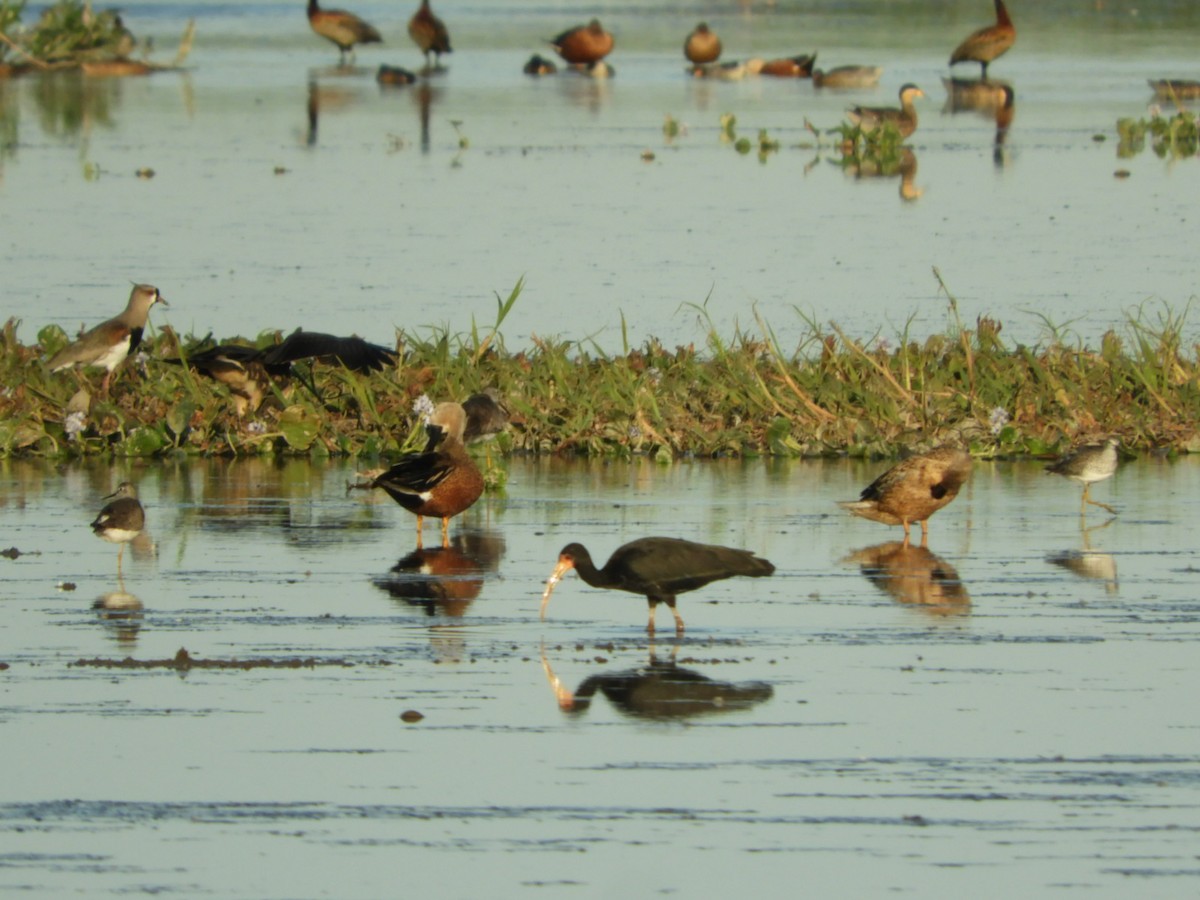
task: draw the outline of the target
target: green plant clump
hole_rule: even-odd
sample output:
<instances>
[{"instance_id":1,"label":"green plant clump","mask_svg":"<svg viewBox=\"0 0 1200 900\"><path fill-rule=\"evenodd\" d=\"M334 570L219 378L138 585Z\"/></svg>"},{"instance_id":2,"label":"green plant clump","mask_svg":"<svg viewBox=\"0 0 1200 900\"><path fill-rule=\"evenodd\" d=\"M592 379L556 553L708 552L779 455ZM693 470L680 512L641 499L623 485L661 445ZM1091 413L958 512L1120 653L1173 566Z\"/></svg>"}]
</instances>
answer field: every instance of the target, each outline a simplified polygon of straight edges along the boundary
<instances>
[{"instance_id":1,"label":"green plant clump","mask_svg":"<svg viewBox=\"0 0 1200 900\"><path fill-rule=\"evenodd\" d=\"M1057 328L1038 346L1006 344L1000 323L982 316L971 329L958 322L956 302L950 297L953 327L920 341L910 338L908 325L890 339L857 340L838 327L805 320L805 337L787 349L760 317L757 335L739 330L726 339L710 327L705 344L668 347L654 339L611 355L593 343L535 336L530 347L511 352L498 329L520 292L520 282L507 299L498 298L498 316L492 328L455 335L439 329L424 335L396 332L397 365L380 373L360 374L332 365L299 366L298 377L274 381L262 406L239 418L226 388L184 367L163 363L198 342L163 328L115 373L109 396L96 396L99 372L47 372L43 361L68 339L56 325L43 330L34 345L20 343L14 319L0 333L0 454L50 457L279 454L319 456L387 456L418 445L424 437L414 405L420 398L457 399L492 385L507 399L513 422L498 444L501 452L603 456L646 455L665 462L683 456L823 456L841 454L886 456L952 441L969 446L978 457L1054 454L1080 438L1114 433L1130 448L1200 453L1200 345L1183 345L1184 316L1166 310L1153 319L1143 310L1131 315L1125 335L1109 332L1095 349L1071 341ZM280 334L267 332L251 344L274 343Z\"/></svg>"},{"instance_id":2,"label":"green plant clump","mask_svg":"<svg viewBox=\"0 0 1200 900\"><path fill-rule=\"evenodd\" d=\"M1153 150L1158 157L1175 159L1194 157L1200 150L1200 132L1195 114L1188 109L1180 109L1174 116L1166 117L1157 112L1148 119L1121 118L1117 123L1119 157L1128 158L1136 155L1144 150L1148 135L1151 141Z\"/></svg>"}]
</instances>

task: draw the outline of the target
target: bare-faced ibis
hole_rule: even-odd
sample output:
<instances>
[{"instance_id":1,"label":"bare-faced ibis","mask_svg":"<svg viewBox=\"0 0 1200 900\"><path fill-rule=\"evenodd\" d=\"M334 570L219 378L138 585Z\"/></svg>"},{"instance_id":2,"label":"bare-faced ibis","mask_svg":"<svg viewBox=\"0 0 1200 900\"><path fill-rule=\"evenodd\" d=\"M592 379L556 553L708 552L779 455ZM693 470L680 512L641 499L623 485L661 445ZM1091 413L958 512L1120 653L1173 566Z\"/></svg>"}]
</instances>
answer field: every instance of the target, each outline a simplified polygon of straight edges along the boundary
<instances>
[{"instance_id":1,"label":"bare-faced ibis","mask_svg":"<svg viewBox=\"0 0 1200 900\"><path fill-rule=\"evenodd\" d=\"M994 24L978 29L962 41L950 56L949 64L953 65L962 62L980 62L982 69L981 77L986 80L988 64L1013 47L1017 33L1002 0L994 0L996 19Z\"/></svg>"},{"instance_id":2,"label":"bare-faced ibis","mask_svg":"<svg viewBox=\"0 0 1200 900\"><path fill-rule=\"evenodd\" d=\"M711 31L706 22L700 22L686 38L683 49L685 57L692 63L696 65L704 65L717 61L722 51L722 44L715 32Z\"/></svg>"},{"instance_id":3,"label":"bare-faced ibis","mask_svg":"<svg viewBox=\"0 0 1200 900\"><path fill-rule=\"evenodd\" d=\"M842 507L859 516L888 525L903 525L906 543L910 537L910 522L921 522L923 545L928 539L928 518L953 500L970 475L972 462L969 454L958 448L942 447L903 460L885 472L863 490L859 500L839 503Z\"/></svg>"},{"instance_id":4,"label":"bare-faced ibis","mask_svg":"<svg viewBox=\"0 0 1200 900\"><path fill-rule=\"evenodd\" d=\"M430 10L429 0L422 0L421 5L408 22L408 33L410 37L424 55L426 72L431 70L429 55L434 54L434 68L440 68L440 54L452 52L448 30L444 22Z\"/></svg>"},{"instance_id":5,"label":"bare-faced ibis","mask_svg":"<svg viewBox=\"0 0 1200 900\"><path fill-rule=\"evenodd\" d=\"M563 548L543 594L540 615L543 620L553 588L568 570L575 569L584 582L593 587L622 590L646 596L649 606L648 632L653 636L655 629L655 615L657 604L664 601L674 615L677 635L684 633L684 623L676 607L677 594L697 589L715 581L741 575L753 577L767 576L775 571L774 565L750 551L668 537L646 537L629 542L615 550L603 568L597 569L587 549L579 543L572 543Z\"/></svg>"},{"instance_id":6,"label":"bare-faced ibis","mask_svg":"<svg viewBox=\"0 0 1200 900\"><path fill-rule=\"evenodd\" d=\"M103 507L90 526L95 534L106 541L119 544L118 561L118 577L120 577L122 557L125 544L131 542L141 534L145 526L145 516L143 508L137 497L136 487L131 482L122 482L114 493L104 498L110 501Z\"/></svg>"},{"instance_id":7,"label":"bare-faced ibis","mask_svg":"<svg viewBox=\"0 0 1200 900\"><path fill-rule=\"evenodd\" d=\"M890 123L896 127L902 137L907 138L915 132L918 124L918 119L914 104L916 98L925 96L924 92L914 84L909 83L902 86L899 93L900 107L853 107L847 111L847 118L865 133L873 132Z\"/></svg>"},{"instance_id":8,"label":"bare-faced ibis","mask_svg":"<svg viewBox=\"0 0 1200 900\"><path fill-rule=\"evenodd\" d=\"M309 0L307 8L307 16L310 27L314 33L334 43L340 50L339 64L345 64L347 52L353 60L354 45L383 42L378 30L353 13L339 9L321 9L318 0Z\"/></svg>"},{"instance_id":9,"label":"bare-faced ibis","mask_svg":"<svg viewBox=\"0 0 1200 900\"><path fill-rule=\"evenodd\" d=\"M615 45L613 35L605 31L597 19L592 19L587 25L579 26L563 32L549 42L566 62L573 65L584 66L598 62L610 53Z\"/></svg>"},{"instance_id":10,"label":"bare-faced ibis","mask_svg":"<svg viewBox=\"0 0 1200 900\"><path fill-rule=\"evenodd\" d=\"M126 308L121 314L94 327L55 354L47 363L49 370L53 372L75 366L97 366L106 370L101 387L101 393L107 393L112 373L140 344L150 309L157 303L167 304L157 288L148 284L135 284L132 290Z\"/></svg>"},{"instance_id":11,"label":"bare-faced ibis","mask_svg":"<svg viewBox=\"0 0 1200 900\"><path fill-rule=\"evenodd\" d=\"M1060 475L1084 484L1081 502L1081 515L1085 514L1088 503L1098 506L1113 514L1117 512L1111 506L1091 499L1089 495L1090 484L1111 478L1115 473L1119 464L1118 439L1110 437L1101 442L1086 444L1078 447L1057 461L1046 466L1046 472Z\"/></svg>"},{"instance_id":12,"label":"bare-faced ibis","mask_svg":"<svg viewBox=\"0 0 1200 900\"><path fill-rule=\"evenodd\" d=\"M259 408L270 385L270 379L291 377L295 374L292 363L308 360L335 365L357 372L379 371L394 363L397 354L392 349L366 341L356 336L344 337L298 329L279 343L260 348L241 344L223 344L187 352L184 358L164 359L165 363L184 364L226 386L233 397L235 410L240 417Z\"/></svg>"},{"instance_id":13,"label":"bare-faced ibis","mask_svg":"<svg viewBox=\"0 0 1200 900\"><path fill-rule=\"evenodd\" d=\"M449 546L449 519L463 512L476 502L484 490L484 480L479 470L464 448L463 438L466 422L466 415L460 403L440 403L434 410L426 427L430 440L423 451L406 454L392 467L371 481L370 486L382 489L398 503L417 516L417 547L422 547L422 524L424 516L436 516L442 519L442 546Z\"/></svg>"}]
</instances>

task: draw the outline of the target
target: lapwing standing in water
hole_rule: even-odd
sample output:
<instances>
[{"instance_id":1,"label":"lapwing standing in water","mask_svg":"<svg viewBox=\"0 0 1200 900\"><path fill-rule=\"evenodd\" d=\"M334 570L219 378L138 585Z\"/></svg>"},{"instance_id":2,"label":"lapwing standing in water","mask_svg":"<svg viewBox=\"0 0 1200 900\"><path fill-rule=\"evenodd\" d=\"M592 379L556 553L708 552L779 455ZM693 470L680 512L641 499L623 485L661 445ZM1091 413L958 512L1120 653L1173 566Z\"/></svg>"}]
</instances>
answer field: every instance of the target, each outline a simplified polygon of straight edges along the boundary
<instances>
[{"instance_id":1,"label":"lapwing standing in water","mask_svg":"<svg viewBox=\"0 0 1200 900\"><path fill-rule=\"evenodd\" d=\"M1060 475L1082 483L1083 487L1080 512L1084 515L1088 503L1098 506L1115 515L1117 511L1112 507L1089 497L1090 484L1111 478L1115 473L1119 464L1118 439L1110 437L1102 442L1085 444L1077 448L1059 460L1046 466L1046 472Z\"/></svg>"},{"instance_id":2,"label":"lapwing standing in water","mask_svg":"<svg viewBox=\"0 0 1200 900\"><path fill-rule=\"evenodd\" d=\"M74 366L102 366L106 371L101 387L101 393L107 393L113 371L140 345L150 310L157 303L167 304L157 288L148 284L136 284L133 288L126 308L121 314L87 331L77 340L63 348L50 359L47 365L52 373Z\"/></svg>"},{"instance_id":3,"label":"lapwing standing in water","mask_svg":"<svg viewBox=\"0 0 1200 900\"><path fill-rule=\"evenodd\" d=\"M91 525L94 533L103 539L120 545L118 556L118 577L121 578L121 566L124 546L139 536L145 528L145 516L143 508L138 499L135 486L129 482L122 482L114 493L103 499L112 501L104 506Z\"/></svg>"},{"instance_id":4,"label":"lapwing standing in water","mask_svg":"<svg viewBox=\"0 0 1200 900\"><path fill-rule=\"evenodd\" d=\"M910 541L910 523L920 522L922 530L922 547L928 543L928 518L953 500L970 476L972 463L970 455L959 448L942 447L903 460L885 472L862 491L859 500L838 503L855 515L888 525L901 525L904 530L904 545Z\"/></svg>"}]
</instances>

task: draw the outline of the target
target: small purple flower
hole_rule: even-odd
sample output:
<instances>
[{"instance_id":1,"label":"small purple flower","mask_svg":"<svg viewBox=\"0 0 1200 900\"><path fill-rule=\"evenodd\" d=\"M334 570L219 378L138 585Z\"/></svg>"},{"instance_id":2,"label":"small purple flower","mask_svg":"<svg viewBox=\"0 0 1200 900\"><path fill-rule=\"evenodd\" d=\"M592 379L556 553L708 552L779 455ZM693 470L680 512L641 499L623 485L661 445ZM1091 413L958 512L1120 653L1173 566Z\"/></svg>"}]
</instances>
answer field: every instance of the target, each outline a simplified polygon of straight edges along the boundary
<instances>
[{"instance_id":1,"label":"small purple flower","mask_svg":"<svg viewBox=\"0 0 1200 900\"><path fill-rule=\"evenodd\" d=\"M260 421L252 421L247 424L246 429L249 434L256 435L261 435L267 432L266 424Z\"/></svg>"},{"instance_id":2,"label":"small purple flower","mask_svg":"<svg viewBox=\"0 0 1200 900\"><path fill-rule=\"evenodd\" d=\"M994 435L998 435L1003 428L1010 420L1010 416L1004 408L1000 407L994 407L990 414L989 423L991 431Z\"/></svg>"},{"instance_id":3,"label":"small purple flower","mask_svg":"<svg viewBox=\"0 0 1200 900\"><path fill-rule=\"evenodd\" d=\"M638 426L634 425L629 427L628 432L628 436L632 441L641 438L642 434L641 430Z\"/></svg>"},{"instance_id":4,"label":"small purple flower","mask_svg":"<svg viewBox=\"0 0 1200 900\"><path fill-rule=\"evenodd\" d=\"M413 412L419 416L423 421L428 422L434 411L434 404L427 394L422 393L413 403Z\"/></svg>"},{"instance_id":5,"label":"small purple flower","mask_svg":"<svg viewBox=\"0 0 1200 900\"><path fill-rule=\"evenodd\" d=\"M86 424L86 415L81 411L76 410L69 413L64 420L64 429L68 440L75 440L83 430Z\"/></svg>"}]
</instances>

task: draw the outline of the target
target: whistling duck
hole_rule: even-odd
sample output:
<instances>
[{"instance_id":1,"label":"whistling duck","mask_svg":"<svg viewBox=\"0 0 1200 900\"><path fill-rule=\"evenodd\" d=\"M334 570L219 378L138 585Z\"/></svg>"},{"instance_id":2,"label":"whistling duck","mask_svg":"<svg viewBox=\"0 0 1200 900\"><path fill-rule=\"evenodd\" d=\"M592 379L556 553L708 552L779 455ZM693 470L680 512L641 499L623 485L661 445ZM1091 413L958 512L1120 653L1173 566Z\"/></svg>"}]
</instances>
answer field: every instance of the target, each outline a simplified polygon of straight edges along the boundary
<instances>
[{"instance_id":1,"label":"whistling duck","mask_svg":"<svg viewBox=\"0 0 1200 900\"><path fill-rule=\"evenodd\" d=\"M901 136L907 138L916 131L918 119L913 102L916 98L925 96L922 90L911 83L903 85L899 93L901 108L883 107L854 107L847 111L847 118L865 133L873 132L889 123L895 125Z\"/></svg>"},{"instance_id":2,"label":"whistling duck","mask_svg":"<svg viewBox=\"0 0 1200 900\"><path fill-rule=\"evenodd\" d=\"M440 68L440 54L452 52L448 31L443 21L431 12L428 0L422 0L421 6L408 22L408 34L425 56L426 70L430 69L429 57L431 53L435 56L434 68Z\"/></svg>"},{"instance_id":3,"label":"whistling duck","mask_svg":"<svg viewBox=\"0 0 1200 900\"><path fill-rule=\"evenodd\" d=\"M307 15L309 24L314 33L334 43L340 50L339 64L345 64L347 52L353 60L355 45L382 42L381 34L372 26L354 14L340 9L321 9L317 0L308 0Z\"/></svg>"},{"instance_id":4,"label":"whistling duck","mask_svg":"<svg viewBox=\"0 0 1200 900\"><path fill-rule=\"evenodd\" d=\"M413 84L420 80L418 75L404 68L382 64L377 71L376 80L379 85L403 86Z\"/></svg>"},{"instance_id":5,"label":"whistling duck","mask_svg":"<svg viewBox=\"0 0 1200 900\"><path fill-rule=\"evenodd\" d=\"M922 544L928 539L928 518L953 500L970 476L972 462L969 454L957 448L943 447L904 460L889 469L863 490L859 500L838 504L855 515L888 525L902 525L907 543L910 536L910 522L920 522L922 530Z\"/></svg>"},{"instance_id":6,"label":"whistling duck","mask_svg":"<svg viewBox=\"0 0 1200 900\"><path fill-rule=\"evenodd\" d=\"M523 67L523 73L532 76L539 76L552 75L557 72L557 66L551 61L546 59L538 54L533 54Z\"/></svg>"},{"instance_id":7,"label":"whistling duck","mask_svg":"<svg viewBox=\"0 0 1200 900\"><path fill-rule=\"evenodd\" d=\"M463 512L476 502L484 490L484 481L481 473L465 449L463 440L467 418L462 405L455 403L440 403L434 410L426 427L430 440L424 451L406 454L395 465L371 481L371 486L383 489L399 504L417 516L417 545L422 545L422 521L424 516L436 516L442 519L442 546L449 546L449 519Z\"/></svg>"},{"instance_id":8,"label":"whistling duck","mask_svg":"<svg viewBox=\"0 0 1200 900\"><path fill-rule=\"evenodd\" d=\"M588 24L570 29L553 38L550 43L563 59L569 64L581 66L599 62L613 50L614 42L613 35L605 31L597 19L592 19Z\"/></svg>"},{"instance_id":9,"label":"whistling duck","mask_svg":"<svg viewBox=\"0 0 1200 900\"><path fill-rule=\"evenodd\" d=\"M126 308L121 314L94 327L55 354L47 363L49 370L54 372L73 366L99 366L106 370L101 387L101 393L107 393L113 371L139 346L151 307L158 303L167 304L157 288L148 284L135 284L132 290Z\"/></svg>"},{"instance_id":10,"label":"whistling duck","mask_svg":"<svg viewBox=\"0 0 1200 900\"><path fill-rule=\"evenodd\" d=\"M979 62L982 68L981 77L987 79L988 64L1005 53L1015 42L1016 32L1005 6L1003 0L994 0L996 23L982 28L969 35L952 53L949 60L950 66L962 62Z\"/></svg>"},{"instance_id":11,"label":"whistling duck","mask_svg":"<svg viewBox=\"0 0 1200 900\"><path fill-rule=\"evenodd\" d=\"M715 32L711 31L706 22L701 22L696 27L686 38L683 49L685 57L693 64L702 65L714 62L718 59L722 51L722 44Z\"/></svg>"}]
</instances>

